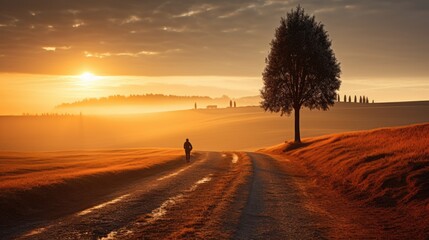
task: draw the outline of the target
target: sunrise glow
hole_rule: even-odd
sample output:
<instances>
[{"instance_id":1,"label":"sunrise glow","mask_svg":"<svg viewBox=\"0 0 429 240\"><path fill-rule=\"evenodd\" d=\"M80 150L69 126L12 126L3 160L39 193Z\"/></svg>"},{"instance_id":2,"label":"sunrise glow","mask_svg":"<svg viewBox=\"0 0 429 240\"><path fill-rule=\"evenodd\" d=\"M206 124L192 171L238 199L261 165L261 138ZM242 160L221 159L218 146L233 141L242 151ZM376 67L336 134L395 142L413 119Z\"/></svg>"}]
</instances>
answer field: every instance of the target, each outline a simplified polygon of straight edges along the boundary
<instances>
[{"instance_id":1,"label":"sunrise glow","mask_svg":"<svg viewBox=\"0 0 429 240\"><path fill-rule=\"evenodd\" d=\"M83 73L79 76L79 77L82 83L87 84L88 84L96 80L97 80L97 76L96 76L90 72L85 72Z\"/></svg>"},{"instance_id":2,"label":"sunrise glow","mask_svg":"<svg viewBox=\"0 0 429 240\"><path fill-rule=\"evenodd\" d=\"M65 10L61 2L54 5L39 3L29 6L7 1L0 11L5 18L0 20L0 95L2 99L0 106L0 115L17 114L24 112L49 112L57 105L89 98L108 97L112 95L149 94L199 95L213 97L227 96L233 98L258 96L262 85L261 76L274 32L282 16L296 6L296 2L284 1L205 2L199 3L164 1L140 1L131 7L126 4L110 5L94 9L90 0L80 4L73 1ZM340 1L320 1L316 3L303 1L301 5L309 13L325 24L331 39L333 48L342 69L340 95L367 96L376 102L407 101L427 100L428 93L428 73L427 15L411 13L416 4L409 2L392 4L388 10L376 4L356 3L351 4ZM395 22L385 22L378 19L390 19L395 16ZM405 14L403 4L411 12Z\"/></svg>"}]
</instances>

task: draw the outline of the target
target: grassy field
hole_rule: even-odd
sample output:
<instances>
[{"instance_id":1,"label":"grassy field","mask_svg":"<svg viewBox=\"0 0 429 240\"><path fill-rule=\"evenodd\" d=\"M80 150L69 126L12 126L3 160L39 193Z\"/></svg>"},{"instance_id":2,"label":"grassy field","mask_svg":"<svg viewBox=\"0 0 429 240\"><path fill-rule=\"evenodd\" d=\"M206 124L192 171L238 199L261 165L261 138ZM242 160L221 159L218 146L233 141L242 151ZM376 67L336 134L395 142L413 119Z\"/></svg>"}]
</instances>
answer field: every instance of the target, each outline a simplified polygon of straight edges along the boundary
<instances>
[{"instance_id":1,"label":"grassy field","mask_svg":"<svg viewBox=\"0 0 429 240\"><path fill-rule=\"evenodd\" d=\"M88 207L106 196L110 193L145 176L177 167L186 164L182 149L122 149L120 150L68 151L56 152L0 152L0 213L0 225L6 225L23 219L30 220L35 216L49 218L69 212Z\"/></svg>"},{"instance_id":2,"label":"grassy field","mask_svg":"<svg viewBox=\"0 0 429 240\"><path fill-rule=\"evenodd\" d=\"M69 152L0 152L0 188L2 192L11 189L30 189L46 185L63 183L70 180L90 175L99 175L109 173L117 173L128 171L139 170L166 163L173 160L183 158L183 151L179 150L155 149L124 149L122 150L91 151Z\"/></svg>"},{"instance_id":3,"label":"grassy field","mask_svg":"<svg viewBox=\"0 0 429 240\"><path fill-rule=\"evenodd\" d=\"M176 148L181 148L185 138L189 138L197 150L253 150L273 145L293 138L293 117L280 117L279 114L264 112L260 107L241 107L237 108L207 109L190 110L134 115L94 116L86 115L82 116L55 117L41 116L37 117L25 116L0 116L0 150L19 151L43 151L93 149L153 147ZM303 137L311 137L356 130L364 130L382 127L396 126L429 122L429 102L404 102L397 103L362 104L354 103L338 103L328 111L311 111L304 109L301 115L301 133Z\"/></svg>"}]
</instances>

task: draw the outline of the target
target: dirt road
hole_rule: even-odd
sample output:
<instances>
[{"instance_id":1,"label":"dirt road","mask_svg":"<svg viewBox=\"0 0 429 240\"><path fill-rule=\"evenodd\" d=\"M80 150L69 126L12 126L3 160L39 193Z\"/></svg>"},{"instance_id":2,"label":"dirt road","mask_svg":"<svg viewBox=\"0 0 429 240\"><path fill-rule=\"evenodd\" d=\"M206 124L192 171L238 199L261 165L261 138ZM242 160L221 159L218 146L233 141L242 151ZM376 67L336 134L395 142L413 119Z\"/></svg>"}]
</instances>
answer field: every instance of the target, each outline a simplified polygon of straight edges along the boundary
<instances>
[{"instance_id":1,"label":"dirt road","mask_svg":"<svg viewBox=\"0 0 429 240\"><path fill-rule=\"evenodd\" d=\"M122 189L111 194L107 199L89 208L55 219L33 224L31 229L17 228L11 235L2 237L17 239L227 239L315 239L380 237L384 232L377 228L368 226L359 222L353 222L354 218L342 215L353 212L347 202L339 198L327 197L323 189L314 193L315 188L311 180L298 167L288 163L287 159L278 160L266 155L258 153L228 152L202 152L200 158L178 168L146 176ZM326 210L335 205L339 210ZM371 218L362 220L372 224ZM358 212L355 216L360 216Z\"/></svg>"}]
</instances>

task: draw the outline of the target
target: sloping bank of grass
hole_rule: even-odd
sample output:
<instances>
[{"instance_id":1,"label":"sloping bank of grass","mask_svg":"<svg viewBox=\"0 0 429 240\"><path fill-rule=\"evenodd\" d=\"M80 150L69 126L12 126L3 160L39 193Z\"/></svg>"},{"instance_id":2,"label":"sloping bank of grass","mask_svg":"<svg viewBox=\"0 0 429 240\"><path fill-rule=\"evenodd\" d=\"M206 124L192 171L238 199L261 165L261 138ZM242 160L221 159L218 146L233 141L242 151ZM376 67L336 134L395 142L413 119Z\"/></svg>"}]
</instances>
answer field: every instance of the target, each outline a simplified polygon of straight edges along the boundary
<instances>
[{"instance_id":1,"label":"sloping bank of grass","mask_svg":"<svg viewBox=\"0 0 429 240\"><path fill-rule=\"evenodd\" d=\"M376 129L367 131L351 132L304 139L300 145L289 142L260 150L263 152L276 155L289 156L303 164L319 179L355 199L377 207L395 207L426 220L429 218L429 123L402 127Z\"/></svg>"}]
</instances>

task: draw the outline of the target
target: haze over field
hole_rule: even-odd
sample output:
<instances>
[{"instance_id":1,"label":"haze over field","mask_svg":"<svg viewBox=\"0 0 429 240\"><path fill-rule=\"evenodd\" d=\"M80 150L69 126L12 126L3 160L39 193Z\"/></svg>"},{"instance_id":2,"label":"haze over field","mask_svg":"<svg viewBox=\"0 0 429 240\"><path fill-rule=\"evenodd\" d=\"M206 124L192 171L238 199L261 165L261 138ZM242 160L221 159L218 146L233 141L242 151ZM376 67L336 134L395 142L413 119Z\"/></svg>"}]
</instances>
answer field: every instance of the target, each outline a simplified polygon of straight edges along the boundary
<instances>
[{"instance_id":1,"label":"haze over field","mask_svg":"<svg viewBox=\"0 0 429 240\"><path fill-rule=\"evenodd\" d=\"M158 147L180 148L184 138L190 138L194 144L195 149L206 150L254 150L262 147L274 145L293 138L293 117L282 117L278 114L265 113L260 107L238 107L236 108L187 110L159 113L107 116L44 116L30 116L0 117L0 150L11 150L15 151L24 150L36 151L47 150L115 148ZM429 102L411 102L409 103L384 103L376 104L338 103L329 111L315 111L303 110L302 115L302 133L303 137L317 136L325 134L384 127L429 122Z\"/></svg>"},{"instance_id":2,"label":"haze over field","mask_svg":"<svg viewBox=\"0 0 429 240\"><path fill-rule=\"evenodd\" d=\"M172 95L150 94L144 95L134 95L126 96L118 95L100 98L91 98L69 103L63 103L55 107L55 112L65 114L79 114L102 115L134 114L156 112L161 112L179 110L200 109L204 109L208 107L217 108L236 107L238 102L238 106L258 106L261 100L261 96L256 96L237 98L231 98L225 95L218 98L213 98L205 96L180 96Z\"/></svg>"}]
</instances>

